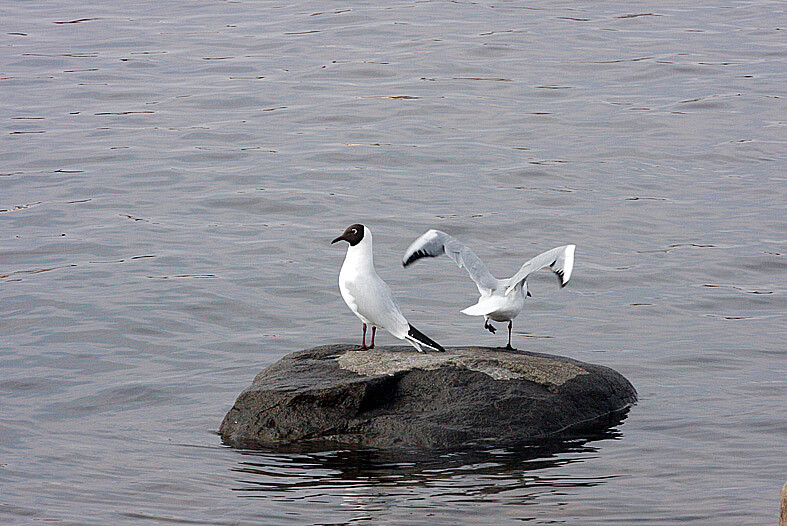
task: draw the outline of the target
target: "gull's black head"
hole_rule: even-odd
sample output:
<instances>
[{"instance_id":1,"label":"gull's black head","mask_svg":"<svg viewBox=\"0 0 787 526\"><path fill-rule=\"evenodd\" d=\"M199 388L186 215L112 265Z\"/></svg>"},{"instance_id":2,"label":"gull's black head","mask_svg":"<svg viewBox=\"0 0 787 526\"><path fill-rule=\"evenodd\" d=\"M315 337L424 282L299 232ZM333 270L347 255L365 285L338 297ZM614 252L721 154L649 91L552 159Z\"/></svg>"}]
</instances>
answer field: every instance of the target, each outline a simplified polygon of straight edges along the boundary
<instances>
[{"instance_id":1,"label":"gull's black head","mask_svg":"<svg viewBox=\"0 0 787 526\"><path fill-rule=\"evenodd\" d=\"M336 238L332 242L332 244L337 242L341 240L347 241L351 246L355 246L363 239L364 235L364 226L361 224L353 224L346 229L342 235Z\"/></svg>"}]
</instances>

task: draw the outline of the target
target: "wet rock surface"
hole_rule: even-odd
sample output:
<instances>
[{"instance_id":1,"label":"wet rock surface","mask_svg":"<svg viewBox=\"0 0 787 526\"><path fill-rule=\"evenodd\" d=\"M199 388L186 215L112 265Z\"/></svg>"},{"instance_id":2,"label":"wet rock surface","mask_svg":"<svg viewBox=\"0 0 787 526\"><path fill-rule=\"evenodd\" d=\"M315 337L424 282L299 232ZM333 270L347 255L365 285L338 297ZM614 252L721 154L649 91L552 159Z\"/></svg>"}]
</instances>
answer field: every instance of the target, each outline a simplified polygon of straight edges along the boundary
<instances>
[{"instance_id":1,"label":"wet rock surface","mask_svg":"<svg viewBox=\"0 0 787 526\"><path fill-rule=\"evenodd\" d=\"M636 391L629 381L612 369L552 355L478 347L453 347L442 353L418 353L411 347L383 347L356 352L343 345L330 345L292 353L259 373L250 387L243 391L223 420L219 431L226 444L242 447L268 447L278 445L353 445L367 447L433 449L457 447L480 441L511 445L602 428L615 421L636 401Z\"/></svg>"}]
</instances>

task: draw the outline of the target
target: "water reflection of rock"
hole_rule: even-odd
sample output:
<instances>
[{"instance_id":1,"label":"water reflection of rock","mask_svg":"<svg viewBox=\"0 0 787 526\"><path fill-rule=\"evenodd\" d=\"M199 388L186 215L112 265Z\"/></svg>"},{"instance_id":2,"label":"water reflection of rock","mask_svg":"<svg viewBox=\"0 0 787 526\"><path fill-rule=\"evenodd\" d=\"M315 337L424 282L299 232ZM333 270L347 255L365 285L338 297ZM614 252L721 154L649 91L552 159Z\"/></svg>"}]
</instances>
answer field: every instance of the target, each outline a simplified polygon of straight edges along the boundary
<instances>
[{"instance_id":1,"label":"water reflection of rock","mask_svg":"<svg viewBox=\"0 0 787 526\"><path fill-rule=\"evenodd\" d=\"M489 445L439 451L408 451L384 449L363 449L349 448L327 451L315 446L252 450L241 451L242 459L233 470L239 474L237 491L244 497L269 497L276 494L320 492L329 487L333 491L385 486L416 487L455 485L457 477L472 477L475 482L471 484L461 484L453 489L491 495L520 487L569 485L574 486L590 486L603 483L608 477L571 480L564 477L550 477L544 470L592 459L600 448L595 442L620 439L622 435L618 427L626 418L628 409L607 417L606 427L568 437L534 442L514 448Z\"/></svg>"}]
</instances>

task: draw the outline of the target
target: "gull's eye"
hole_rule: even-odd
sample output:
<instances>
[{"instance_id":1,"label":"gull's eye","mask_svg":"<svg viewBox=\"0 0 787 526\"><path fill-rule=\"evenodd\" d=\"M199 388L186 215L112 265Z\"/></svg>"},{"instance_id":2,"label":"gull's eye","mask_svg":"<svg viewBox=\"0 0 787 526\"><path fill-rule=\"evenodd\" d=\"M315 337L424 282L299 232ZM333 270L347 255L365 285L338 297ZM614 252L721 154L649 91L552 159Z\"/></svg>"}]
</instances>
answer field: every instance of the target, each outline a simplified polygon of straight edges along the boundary
<instances>
[{"instance_id":1,"label":"gull's eye","mask_svg":"<svg viewBox=\"0 0 787 526\"><path fill-rule=\"evenodd\" d=\"M352 229L352 233L355 234L357 234L357 229Z\"/></svg>"}]
</instances>

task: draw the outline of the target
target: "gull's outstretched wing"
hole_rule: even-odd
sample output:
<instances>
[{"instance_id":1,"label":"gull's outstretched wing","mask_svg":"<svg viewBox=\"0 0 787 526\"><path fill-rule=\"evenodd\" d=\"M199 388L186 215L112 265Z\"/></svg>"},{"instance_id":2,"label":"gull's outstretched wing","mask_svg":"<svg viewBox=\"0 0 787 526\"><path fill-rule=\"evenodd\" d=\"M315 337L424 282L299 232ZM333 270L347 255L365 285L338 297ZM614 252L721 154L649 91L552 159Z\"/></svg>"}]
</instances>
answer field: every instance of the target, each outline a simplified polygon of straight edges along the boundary
<instances>
[{"instance_id":1,"label":"gull's outstretched wing","mask_svg":"<svg viewBox=\"0 0 787 526\"><path fill-rule=\"evenodd\" d=\"M525 263L516 274L509 279L506 286L506 296L510 293L518 283L526 279L530 274L543 268L548 267L559 276L561 287L566 285L570 279L574 263L574 254L576 246L572 244L554 248L536 256Z\"/></svg>"},{"instance_id":2,"label":"gull's outstretched wing","mask_svg":"<svg viewBox=\"0 0 787 526\"><path fill-rule=\"evenodd\" d=\"M405 252L402 262L405 267L417 260L424 257L437 257L443 254L447 255L461 268L465 268L481 294L489 294L498 287L498 280L492 276L484 264L473 251L446 233L432 229L425 233L413 242Z\"/></svg>"}]
</instances>

